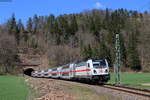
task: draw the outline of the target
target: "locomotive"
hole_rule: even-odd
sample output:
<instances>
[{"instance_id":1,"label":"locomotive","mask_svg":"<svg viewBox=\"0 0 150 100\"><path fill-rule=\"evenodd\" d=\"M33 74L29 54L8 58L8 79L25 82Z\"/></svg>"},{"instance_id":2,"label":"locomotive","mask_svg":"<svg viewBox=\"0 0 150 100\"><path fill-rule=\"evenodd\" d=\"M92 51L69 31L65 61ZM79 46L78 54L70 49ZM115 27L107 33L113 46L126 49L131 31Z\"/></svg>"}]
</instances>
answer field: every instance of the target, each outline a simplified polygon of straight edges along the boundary
<instances>
[{"instance_id":1,"label":"locomotive","mask_svg":"<svg viewBox=\"0 0 150 100\"><path fill-rule=\"evenodd\" d=\"M109 67L108 63L106 59L90 59L85 61L72 63L61 66L55 68L44 70L37 71L33 71L31 74L32 77L40 77L51 78L62 79L73 80L80 81L78 80L83 80L87 81L91 83L106 83L109 79L110 81Z\"/></svg>"}]
</instances>

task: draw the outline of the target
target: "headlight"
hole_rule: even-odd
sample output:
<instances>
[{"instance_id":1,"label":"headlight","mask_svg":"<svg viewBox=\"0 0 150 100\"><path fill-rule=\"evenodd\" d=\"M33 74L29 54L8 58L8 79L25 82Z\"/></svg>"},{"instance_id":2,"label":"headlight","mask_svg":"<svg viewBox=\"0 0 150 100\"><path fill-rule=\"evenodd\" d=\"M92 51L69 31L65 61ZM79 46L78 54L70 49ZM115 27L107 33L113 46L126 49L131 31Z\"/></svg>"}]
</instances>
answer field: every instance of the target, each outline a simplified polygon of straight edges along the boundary
<instances>
[{"instance_id":1,"label":"headlight","mask_svg":"<svg viewBox=\"0 0 150 100\"><path fill-rule=\"evenodd\" d=\"M94 70L92 71L96 74L97 73L96 70Z\"/></svg>"},{"instance_id":2,"label":"headlight","mask_svg":"<svg viewBox=\"0 0 150 100\"><path fill-rule=\"evenodd\" d=\"M107 73L108 71L106 68L105 72Z\"/></svg>"}]
</instances>

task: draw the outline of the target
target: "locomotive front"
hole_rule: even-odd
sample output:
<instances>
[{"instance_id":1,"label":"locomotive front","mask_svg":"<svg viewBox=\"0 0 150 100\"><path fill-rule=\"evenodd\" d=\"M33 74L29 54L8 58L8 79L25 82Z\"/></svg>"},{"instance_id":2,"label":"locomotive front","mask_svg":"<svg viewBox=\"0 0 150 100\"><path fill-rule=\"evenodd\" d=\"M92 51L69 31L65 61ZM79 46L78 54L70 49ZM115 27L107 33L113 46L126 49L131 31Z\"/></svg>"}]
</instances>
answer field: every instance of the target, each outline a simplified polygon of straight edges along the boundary
<instances>
[{"instance_id":1,"label":"locomotive front","mask_svg":"<svg viewBox=\"0 0 150 100\"><path fill-rule=\"evenodd\" d=\"M92 71L91 70L92 74L92 80L97 81L101 83L107 82L110 78L109 69L108 63L106 59L102 60L93 60L91 61Z\"/></svg>"}]
</instances>

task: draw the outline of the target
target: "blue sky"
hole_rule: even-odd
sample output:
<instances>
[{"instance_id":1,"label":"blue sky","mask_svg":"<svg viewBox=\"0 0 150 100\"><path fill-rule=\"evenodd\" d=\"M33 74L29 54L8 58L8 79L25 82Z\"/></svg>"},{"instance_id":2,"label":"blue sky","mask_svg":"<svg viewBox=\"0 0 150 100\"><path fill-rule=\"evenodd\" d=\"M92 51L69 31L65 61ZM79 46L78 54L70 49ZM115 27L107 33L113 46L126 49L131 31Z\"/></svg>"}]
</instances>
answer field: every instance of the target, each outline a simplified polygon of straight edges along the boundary
<instances>
[{"instance_id":1,"label":"blue sky","mask_svg":"<svg viewBox=\"0 0 150 100\"><path fill-rule=\"evenodd\" d=\"M144 10L149 10L150 4L150 0L13 0L10 2L4 2L5 0L1 0L0 0L0 23L4 23L10 16L11 18L12 13L15 13L15 15L17 19L21 18L23 21L25 23L28 17L32 17L34 14L41 15L47 15L51 14L58 15L67 13L78 13L85 10L90 10L95 8L99 9L112 8L110 9L124 8L132 10L137 10L141 12L146 11ZM9 1L10 0L6 0L7 1Z\"/></svg>"}]
</instances>

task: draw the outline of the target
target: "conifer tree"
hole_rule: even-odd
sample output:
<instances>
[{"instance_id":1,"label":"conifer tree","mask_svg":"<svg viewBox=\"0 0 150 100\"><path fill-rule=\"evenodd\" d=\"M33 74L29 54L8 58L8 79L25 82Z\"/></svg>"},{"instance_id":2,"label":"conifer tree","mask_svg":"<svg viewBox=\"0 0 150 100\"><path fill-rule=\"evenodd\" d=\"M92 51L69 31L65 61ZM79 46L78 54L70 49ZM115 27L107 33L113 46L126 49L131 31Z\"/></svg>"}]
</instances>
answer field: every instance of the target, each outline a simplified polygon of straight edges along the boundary
<instances>
[{"instance_id":1,"label":"conifer tree","mask_svg":"<svg viewBox=\"0 0 150 100\"><path fill-rule=\"evenodd\" d=\"M53 34L54 34L55 28L55 24L54 26L55 22L55 16L51 14L52 15L48 16L46 24L47 25L46 29L47 27L47 32Z\"/></svg>"},{"instance_id":2,"label":"conifer tree","mask_svg":"<svg viewBox=\"0 0 150 100\"><path fill-rule=\"evenodd\" d=\"M33 33L36 34L39 27L39 19L37 15L34 15L33 20L33 27L32 25L33 29Z\"/></svg>"},{"instance_id":3,"label":"conifer tree","mask_svg":"<svg viewBox=\"0 0 150 100\"><path fill-rule=\"evenodd\" d=\"M20 39L20 35L16 21L15 14L12 14L12 17L8 20L7 25L9 34L13 35L15 38L17 44L19 45Z\"/></svg>"},{"instance_id":4,"label":"conifer tree","mask_svg":"<svg viewBox=\"0 0 150 100\"><path fill-rule=\"evenodd\" d=\"M32 33L33 31L33 23L32 18L29 18L27 22L27 32Z\"/></svg>"},{"instance_id":5,"label":"conifer tree","mask_svg":"<svg viewBox=\"0 0 150 100\"><path fill-rule=\"evenodd\" d=\"M25 31L24 26L20 18L17 25L18 27L19 36L18 34L19 41L23 39L24 39L24 33Z\"/></svg>"},{"instance_id":6,"label":"conifer tree","mask_svg":"<svg viewBox=\"0 0 150 100\"><path fill-rule=\"evenodd\" d=\"M105 17L103 21L103 28L105 29L109 29L110 23L110 13L108 8L106 8L105 13Z\"/></svg>"},{"instance_id":7,"label":"conifer tree","mask_svg":"<svg viewBox=\"0 0 150 100\"><path fill-rule=\"evenodd\" d=\"M18 24L17 24L19 32L22 33L25 31L24 26L21 19L19 19Z\"/></svg>"},{"instance_id":8,"label":"conifer tree","mask_svg":"<svg viewBox=\"0 0 150 100\"><path fill-rule=\"evenodd\" d=\"M140 70L141 68L141 66L139 56L137 49L137 43L136 34L134 33L132 33L129 38L128 51L128 65L131 69L136 70Z\"/></svg>"},{"instance_id":9,"label":"conifer tree","mask_svg":"<svg viewBox=\"0 0 150 100\"><path fill-rule=\"evenodd\" d=\"M78 30L78 26L77 21L75 15L71 15L70 21L70 25L68 26L70 26L69 33L71 33L71 35L75 35L75 34Z\"/></svg>"},{"instance_id":10,"label":"conifer tree","mask_svg":"<svg viewBox=\"0 0 150 100\"><path fill-rule=\"evenodd\" d=\"M18 31L17 28L16 21L15 14L12 14L12 17L8 20L7 25L9 34L14 34Z\"/></svg>"}]
</instances>

